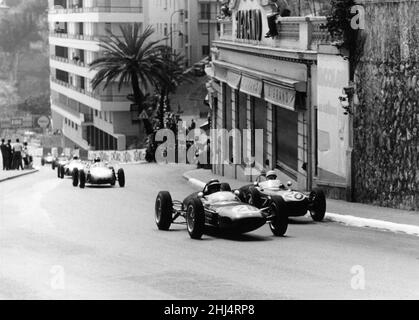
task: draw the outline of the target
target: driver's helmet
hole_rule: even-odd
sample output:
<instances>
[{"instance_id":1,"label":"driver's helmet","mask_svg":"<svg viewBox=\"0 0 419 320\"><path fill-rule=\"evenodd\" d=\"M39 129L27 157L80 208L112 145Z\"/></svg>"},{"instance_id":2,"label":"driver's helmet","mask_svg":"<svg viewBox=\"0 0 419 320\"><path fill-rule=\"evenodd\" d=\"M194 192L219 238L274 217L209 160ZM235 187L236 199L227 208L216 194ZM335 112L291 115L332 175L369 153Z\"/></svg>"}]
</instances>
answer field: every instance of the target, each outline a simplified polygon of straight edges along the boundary
<instances>
[{"instance_id":1,"label":"driver's helmet","mask_svg":"<svg viewBox=\"0 0 419 320\"><path fill-rule=\"evenodd\" d=\"M271 170L272 171L268 171L266 175L267 180L277 180L277 175L275 171Z\"/></svg>"},{"instance_id":2,"label":"driver's helmet","mask_svg":"<svg viewBox=\"0 0 419 320\"><path fill-rule=\"evenodd\" d=\"M102 161L101 160L100 157L95 157L94 159L94 163L98 163Z\"/></svg>"},{"instance_id":3,"label":"driver's helmet","mask_svg":"<svg viewBox=\"0 0 419 320\"><path fill-rule=\"evenodd\" d=\"M207 185L207 189L206 194L208 195L221 191L221 183L217 180L211 180Z\"/></svg>"}]
</instances>

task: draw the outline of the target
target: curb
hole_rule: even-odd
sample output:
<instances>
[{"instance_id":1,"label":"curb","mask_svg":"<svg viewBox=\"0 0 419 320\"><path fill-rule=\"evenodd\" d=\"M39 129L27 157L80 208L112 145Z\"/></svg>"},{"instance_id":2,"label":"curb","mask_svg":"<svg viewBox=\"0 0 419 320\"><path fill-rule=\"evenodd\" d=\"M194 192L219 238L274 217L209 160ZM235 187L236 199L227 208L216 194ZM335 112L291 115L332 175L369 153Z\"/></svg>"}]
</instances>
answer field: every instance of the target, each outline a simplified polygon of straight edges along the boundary
<instances>
[{"instance_id":1,"label":"curb","mask_svg":"<svg viewBox=\"0 0 419 320\"><path fill-rule=\"evenodd\" d=\"M33 170L19 174L12 176L6 178L0 179L0 182L8 181L11 180L28 175L33 174L39 171L40 170L36 169L34 170Z\"/></svg>"},{"instance_id":2,"label":"curb","mask_svg":"<svg viewBox=\"0 0 419 320\"><path fill-rule=\"evenodd\" d=\"M401 233L414 236L419 236L419 226L413 225L404 224L400 224L382 220L364 218L348 215L344 215L335 213L331 213L327 212L326 215L325 220L342 224L346 226L364 228L368 228L375 229L383 231L387 231L395 233ZM205 187L205 183L197 179L190 177L187 173L183 173L183 178L196 187L201 188Z\"/></svg>"}]
</instances>

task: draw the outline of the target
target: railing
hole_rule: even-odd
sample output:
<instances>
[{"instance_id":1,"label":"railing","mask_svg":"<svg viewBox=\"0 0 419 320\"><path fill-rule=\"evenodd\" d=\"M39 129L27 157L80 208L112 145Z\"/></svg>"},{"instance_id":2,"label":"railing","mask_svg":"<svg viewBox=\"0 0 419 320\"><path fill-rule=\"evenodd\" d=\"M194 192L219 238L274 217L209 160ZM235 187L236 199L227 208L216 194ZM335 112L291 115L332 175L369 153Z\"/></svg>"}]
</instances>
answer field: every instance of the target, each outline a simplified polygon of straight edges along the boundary
<instances>
[{"instance_id":1,"label":"railing","mask_svg":"<svg viewBox=\"0 0 419 320\"><path fill-rule=\"evenodd\" d=\"M65 63L71 64L82 67L86 67L86 64L83 62L79 60L74 59L70 59L63 57L52 55L50 57L51 61L52 60Z\"/></svg>"},{"instance_id":2,"label":"railing","mask_svg":"<svg viewBox=\"0 0 419 320\"><path fill-rule=\"evenodd\" d=\"M50 14L60 14L83 13L143 13L143 7L128 7L108 6L97 6L93 7L75 7L63 9L51 8L49 11Z\"/></svg>"},{"instance_id":3,"label":"railing","mask_svg":"<svg viewBox=\"0 0 419 320\"><path fill-rule=\"evenodd\" d=\"M127 101L127 95L120 94L104 95L98 94L94 92L88 91L84 89L77 87L74 86L65 81L59 80L51 76L51 82L55 83L59 85L78 92L94 99L106 102L122 102Z\"/></svg>"},{"instance_id":4,"label":"railing","mask_svg":"<svg viewBox=\"0 0 419 320\"><path fill-rule=\"evenodd\" d=\"M92 35L76 34L62 33L58 33L54 31L50 31L49 34L52 37L64 38L71 39L87 41L104 42L108 37L109 36L103 35ZM123 36L118 36L116 37L123 40Z\"/></svg>"},{"instance_id":5,"label":"railing","mask_svg":"<svg viewBox=\"0 0 419 320\"><path fill-rule=\"evenodd\" d=\"M263 45L265 43L270 46L287 49L310 50L317 50L318 44L328 44L332 41L330 35L327 29L325 28L327 21L326 17L279 17L277 20L277 29L278 35L267 43L266 42L262 34L262 41L249 40L243 39L235 39L233 32L233 24L231 20L220 20L220 41L230 41L238 43L255 44Z\"/></svg>"}]
</instances>

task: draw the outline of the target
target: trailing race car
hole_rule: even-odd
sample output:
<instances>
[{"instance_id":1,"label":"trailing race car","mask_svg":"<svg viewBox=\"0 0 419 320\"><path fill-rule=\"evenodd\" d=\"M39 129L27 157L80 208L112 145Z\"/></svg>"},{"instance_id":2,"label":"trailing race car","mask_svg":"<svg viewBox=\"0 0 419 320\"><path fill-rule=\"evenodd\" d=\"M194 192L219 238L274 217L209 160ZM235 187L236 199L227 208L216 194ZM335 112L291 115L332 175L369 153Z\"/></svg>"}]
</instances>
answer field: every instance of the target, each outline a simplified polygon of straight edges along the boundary
<instances>
[{"instance_id":1,"label":"trailing race car","mask_svg":"<svg viewBox=\"0 0 419 320\"><path fill-rule=\"evenodd\" d=\"M72 177L74 169L78 169L79 171L83 169L84 169L86 163L81 160L76 156L74 156L72 160L68 161L63 161L58 163L57 172L57 174L58 178L62 179L66 176L68 176Z\"/></svg>"},{"instance_id":2,"label":"trailing race car","mask_svg":"<svg viewBox=\"0 0 419 320\"><path fill-rule=\"evenodd\" d=\"M124 171L121 167L116 171L115 167L106 162L101 162L100 159L96 158L93 163L86 163L82 169L75 168L73 169L72 178L73 186L76 187L85 188L86 184L97 185L103 185L110 184L111 186L115 186L117 180L120 187L125 187L125 175Z\"/></svg>"},{"instance_id":3,"label":"trailing race car","mask_svg":"<svg viewBox=\"0 0 419 320\"><path fill-rule=\"evenodd\" d=\"M44 166L46 164L50 164L52 165L52 169L55 170L55 161L58 159L50 153L47 154L47 155L41 158L41 165Z\"/></svg>"},{"instance_id":4,"label":"trailing race car","mask_svg":"<svg viewBox=\"0 0 419 320\"><path fill-rule=\"evenodd\" d=\"M269 222L272 231L275 236L281 236L285 235L288 225L288 217L276 209L279 204L275 199L266 208L260 209L242 202L238 196L239 190L232 192L230 186L217 180L212 180L204 187L203 191L194 193L187 197L182 201L173 201L169 192L165 191L159 192L155 204L155 220L159 230L169 230L171 224L186 224L189 235L193 239L200 239L205 232L210 228L215 228L231 233L242 234L254 231ZM184 218L186 222L175 222L180 217Z\"/></svg>"},{"instance_id":5,"label":"trailing race car","mask_svg":"<svg viewBox=\"0 0 419 320\"><path fill-rule=\"evenodd\" d=\"M286 186L278 179L276 174L273 170L264 175L260 175L254 184L243 186L245 187L240 188L240 198L245 202L259 208L263 208L268 206L274 202L278 205L278 211L290 217L297 217L306 215L308 211L309 211L313 220L319 222L324 219L326 211L326 200L324 192L318 188L307 194L297 191L291 189L292 185L289 181Z\"/></svg>"}]
</instances>

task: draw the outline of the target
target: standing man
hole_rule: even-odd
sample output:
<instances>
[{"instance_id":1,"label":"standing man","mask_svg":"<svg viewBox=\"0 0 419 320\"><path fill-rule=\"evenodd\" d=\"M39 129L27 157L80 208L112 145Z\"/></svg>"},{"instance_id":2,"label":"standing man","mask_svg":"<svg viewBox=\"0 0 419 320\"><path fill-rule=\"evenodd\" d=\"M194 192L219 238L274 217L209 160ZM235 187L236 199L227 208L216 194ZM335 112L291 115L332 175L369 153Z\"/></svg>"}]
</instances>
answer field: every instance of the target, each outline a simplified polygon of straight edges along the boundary
<instances>
[{"instance_id":1,"label":"standing man","mask_svg":"<svg viewBox=\"0 0 419 320\"><path fill-rule=\"evenodd\" d=\"M6 159L7 161L6 166L6 170L11 170L12 168L12 160L13 156L12 151L11 141L9 138L8 141L6 145Z\"/></svg>"},{"instance_id":2,"label":"standing man","mask_svg":"<svg viewBox=\"0 0 419 320\"><path fill-rule=\"evenodd\" d=\"M2 156L3 170L7 170L7 166L8 160L6 156L6 148L5 139L3 139L2 138L0 147Z\"/></svg>"},{"instance_id":3,"label":"standing man","mask_svg":"<svg viewBox=\"0 0 419 320\"><path fill-rule=\"evenodd\" d=\"M22 159L23 146L20 142L19 139L16 139L16 143L13 146L13 167L18 170L20 169L23 170Z\"/></svg>"}]
</instances>

